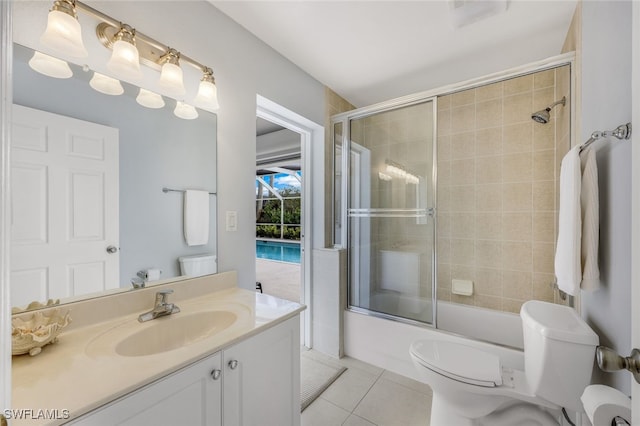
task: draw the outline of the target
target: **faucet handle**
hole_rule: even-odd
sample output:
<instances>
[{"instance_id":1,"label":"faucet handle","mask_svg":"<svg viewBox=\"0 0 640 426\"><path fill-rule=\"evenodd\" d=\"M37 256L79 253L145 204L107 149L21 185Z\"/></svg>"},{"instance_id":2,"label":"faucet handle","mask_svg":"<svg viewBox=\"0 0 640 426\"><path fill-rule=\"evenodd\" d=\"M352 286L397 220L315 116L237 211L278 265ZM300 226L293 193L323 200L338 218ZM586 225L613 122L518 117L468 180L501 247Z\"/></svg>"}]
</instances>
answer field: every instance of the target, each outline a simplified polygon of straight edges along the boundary
<instances>
[{"instance_id":1,"label":"faucet handle","mask_svg":"<svg viewBox=\"0 0 640 426\"><path fill-rule=\"evenodd\" d=\"M174 289L164 289L156 292L156 305L162 304L162 305L166 304L167 299L168 295L174 293Z\"/></svg>"}]
</instances>

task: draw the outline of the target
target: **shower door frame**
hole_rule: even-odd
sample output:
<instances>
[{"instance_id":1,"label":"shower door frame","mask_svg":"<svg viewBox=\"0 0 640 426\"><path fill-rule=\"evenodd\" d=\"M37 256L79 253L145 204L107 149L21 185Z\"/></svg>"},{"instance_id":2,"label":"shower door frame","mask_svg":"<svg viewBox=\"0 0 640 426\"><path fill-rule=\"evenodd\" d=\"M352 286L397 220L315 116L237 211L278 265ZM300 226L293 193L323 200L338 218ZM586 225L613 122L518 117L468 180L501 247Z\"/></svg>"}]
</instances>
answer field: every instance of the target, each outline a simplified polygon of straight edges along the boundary
<instances>
[{"instance_id":1,"label":"shower door frame","mask_svg":"<svg viewBox=\"0 0 640 426\"><path fill-rule=\"evenodd\" d=\"M331 120L332 138L336 138L334 128L337 122L342 123L341 190L341 234L340 238L341 244L335 246L346 249L347 259L347 288L346 309L355 312L376 317L418 325L437 328L437 301L436 286L437 268L436 255L437 243L436 239L437 183L437 94L427 96L417 96L412 99L401 98L332 116ZM426 103L431 102L433 122L432 139L432 180L431 191L433 203L431 208L427 207L428 216L432 221L431 233L433 242L431 256L431 298L432 314L431 323L425 323L420 321L376 311L351 305L349 301L350 275L349 265L351 258L351 252L348 238L350 227L348 213L351 194L350 187L351 157L351 121L368 117L378 114ZM333 164L334 176L332 183L332 211L335 212L335 164ZM332 144L333 150L333 161L335 161L335 139ZM334 222L333 220L335 241L335 219Z\"/></svg>"},{"instance_id":2,"label":"shower door frame","mask_svg":"<svg viewBox=\"0 0 640 426\"><path fill-rule=\"evenodd\" d=\"M351 120L357 119L400 108L412 106L432 100L434 109L433 142L434 153L433 162L433 191L434 197L433 222L432 283L432 324L349 305L349 294L346 298L346 310L362 314L425 327L438 329L437 322L437 311L438 307L437 292L437 175L437 98L470 89L518 77L564 66L569 66L570 74L570 147L574 147L581 139L575 117L579 116L577 99L576 52L569 52L483 76L398 98L331 116L332 148L334 154L331 161L335 161L335 123L342 123L342 161L340 197L341 201L340 221L342 225L340 231L340 244L333 244L337 248L341 248L347 250L347 269L350 259L348 209L350 197L349 186L350 164L350 156L345 154L350 152ZM335 198L336 194L335 179L335 164L332 164L334 172L332 183L332 210L335 214ZM574 298L572 305L580 313L580 295ZM335 217L333 223L333 234L335 243ZM351 285L347 282L347 290Z\"/></svg>"}]
</instances>

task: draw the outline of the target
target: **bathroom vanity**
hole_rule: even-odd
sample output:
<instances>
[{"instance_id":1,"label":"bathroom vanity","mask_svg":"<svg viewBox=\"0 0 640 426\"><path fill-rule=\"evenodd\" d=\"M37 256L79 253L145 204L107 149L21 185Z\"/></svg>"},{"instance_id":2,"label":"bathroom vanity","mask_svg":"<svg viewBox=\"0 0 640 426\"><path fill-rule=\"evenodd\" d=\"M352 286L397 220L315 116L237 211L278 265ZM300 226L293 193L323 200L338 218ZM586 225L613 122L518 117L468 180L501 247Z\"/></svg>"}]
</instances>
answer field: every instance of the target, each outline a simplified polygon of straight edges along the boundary
<instances>
[{"instance_id":1,"label":"bathroom vanity","mask_svg":"<svg viewBox=\"0 0 640 426\"><path fill-rule=\"evenodd\" d=\"M74 321L67 332L61 333L59 343L45 347L37 357L22 356L13 358L13 409L41 409L58 410L58 419L14 419L13 424L137 425L144 424L171 425L300 425L299 314L305 307L299 304L237 288L235 273L231 272L181 281L68 305ZM159 290L174 289L170 301L180 308L180 312L140 323L137 316L153 307L154 296Z\"/></svg>"}]
</instances>

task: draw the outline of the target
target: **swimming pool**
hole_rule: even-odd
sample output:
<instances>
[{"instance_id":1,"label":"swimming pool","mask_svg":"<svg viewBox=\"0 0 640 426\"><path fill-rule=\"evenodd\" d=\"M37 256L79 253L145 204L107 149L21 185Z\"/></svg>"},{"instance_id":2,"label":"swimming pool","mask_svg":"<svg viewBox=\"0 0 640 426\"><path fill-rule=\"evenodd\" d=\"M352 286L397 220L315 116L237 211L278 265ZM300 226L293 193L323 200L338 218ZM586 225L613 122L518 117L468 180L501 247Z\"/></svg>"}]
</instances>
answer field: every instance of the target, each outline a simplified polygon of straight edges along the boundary
<instances>
[{"instance_id":1,"label":"swimming pool","mask_svg":"<svg viewBox=\"0 0 640 426\"><path fill-rule=\"evenodd\" d=\"M276 241L256 241L256 257L258 258L293 263L300 263L300 244L296 243L287 243Z\"/></svg>"}]
</instances>

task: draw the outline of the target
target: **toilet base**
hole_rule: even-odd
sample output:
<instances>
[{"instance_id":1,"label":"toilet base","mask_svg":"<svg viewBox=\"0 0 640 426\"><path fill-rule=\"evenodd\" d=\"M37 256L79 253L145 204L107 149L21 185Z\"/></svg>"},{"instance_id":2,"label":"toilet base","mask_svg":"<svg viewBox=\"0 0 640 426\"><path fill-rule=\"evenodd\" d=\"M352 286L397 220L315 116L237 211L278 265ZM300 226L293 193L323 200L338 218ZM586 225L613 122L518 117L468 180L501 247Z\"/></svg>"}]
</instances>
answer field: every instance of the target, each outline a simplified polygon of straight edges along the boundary
<instances>
[{"instance_id":1,"label":"toilet base","mask_svg":"<svg viewBox=\"0 0 640 426\"><path fill-rule=\"evenodd\" d=\"M482 417L474 419L468 418L460 415L440 393L434 391L433 395L431 413L431 426L448 426L452 425L461 426L558 426L562 424L559 417L557 418L548 411L540 407L535 405L514 400L514 403ZM561 416L560 412L554 415Z\"/></svg>"}]
</instances>

